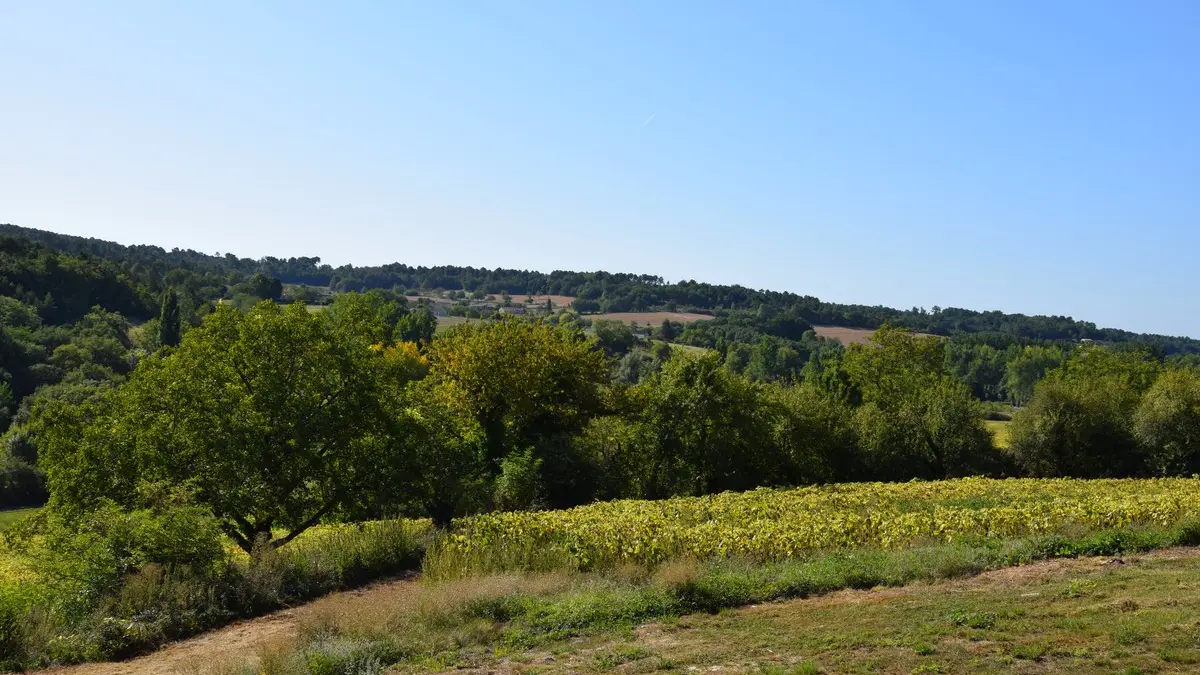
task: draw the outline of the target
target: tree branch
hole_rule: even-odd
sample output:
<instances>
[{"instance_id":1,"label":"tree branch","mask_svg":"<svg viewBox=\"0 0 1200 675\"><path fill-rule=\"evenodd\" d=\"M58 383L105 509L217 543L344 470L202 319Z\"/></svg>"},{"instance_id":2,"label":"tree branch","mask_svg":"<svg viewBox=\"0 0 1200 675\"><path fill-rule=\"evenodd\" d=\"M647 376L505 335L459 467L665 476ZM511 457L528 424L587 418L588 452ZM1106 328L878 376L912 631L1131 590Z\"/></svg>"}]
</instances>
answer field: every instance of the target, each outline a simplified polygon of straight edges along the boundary
<instances>
[{"instance_id":1,"label":"tree branch","mask_svg":"<svg viewBox=\"0 0 1200 675\"><path fill-rule=\"evenodd\" d=\"M301 533L317 524L321 518L329 512L340 500L340 496L335 496L313 515L313 516L283 537L279 539L272 541L270 545L274 549L280 548L294 539Z\"/></svg>"}]
</instances>

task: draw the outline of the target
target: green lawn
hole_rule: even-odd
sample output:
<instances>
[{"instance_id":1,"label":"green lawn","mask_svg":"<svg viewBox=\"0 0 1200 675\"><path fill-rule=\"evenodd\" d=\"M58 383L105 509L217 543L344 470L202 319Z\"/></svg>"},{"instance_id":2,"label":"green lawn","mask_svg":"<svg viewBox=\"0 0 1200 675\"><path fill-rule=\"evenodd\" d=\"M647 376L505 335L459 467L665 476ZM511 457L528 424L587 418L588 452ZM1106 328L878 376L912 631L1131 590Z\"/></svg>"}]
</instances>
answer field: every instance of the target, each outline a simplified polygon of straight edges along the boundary
<instances>
[{"instance_id":1,"label":"green lawn","mask_svg":"<svg viewBox=\"0 0 1200 675\"><path fill-rule=\"evenodd\" d=\"M4 530L6 527L20 519L33 514L40 509L35 508L28 509L6 510L0 512L0 531Z\"/></svg>"},{"instance_id":2,"label":"green lawn","mask_svg":"<svg viewBox=\"0 0 1200 675\"><path fill-rule=\"evenodd\" d=\"M1009 444L1009 433L1011 421L985 420L985 424L988 429L993 432L995 439L996 446L1002 449L1007 448Z\"/></svg>"}]
</instances>

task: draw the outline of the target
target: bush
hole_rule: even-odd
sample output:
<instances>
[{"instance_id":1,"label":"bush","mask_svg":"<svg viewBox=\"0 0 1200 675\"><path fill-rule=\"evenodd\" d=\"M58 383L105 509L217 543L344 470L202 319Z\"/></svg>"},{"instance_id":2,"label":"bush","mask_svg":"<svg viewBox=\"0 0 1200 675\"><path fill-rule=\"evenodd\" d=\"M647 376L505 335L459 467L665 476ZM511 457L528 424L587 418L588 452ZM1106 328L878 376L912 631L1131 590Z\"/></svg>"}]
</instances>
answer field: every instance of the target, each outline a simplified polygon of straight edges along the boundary
<instances>
[{"instance_id":1,"label":"bush","mask_svg":"<svg viewBox=\"0 0 1200 675\"><path fill-rule=\"evenodd\" d=\"M79 618L99 605L103 597L119 593L126 578L151 564L170 570L190 570L189 574L208 579L217 573L227 554L219 526L207 511L194 505L172 504L152 509L125 511L109 502L77 518L68 518L54 508L18 526L16 536L30 551L35 573L54 589L52 603L70 620ZM35 534L41 541L32 542Z\"/></svg>"},{"instance_id":2,"label":"bush","mask_svg":"<svg viewBox=\"0 0 1200 675\"><path fill-rule=\"evenodd\" d=\"M542 464L540 459L535 458L531 449L519 452L513 452L501 461L501 472L495 482L494 501L496 509L508 511L533 509L539 505L541 489L540 475Z\"/></svg>"},{"instance_id":3,"label":"bush","mask_svg":"<svg viewBox=\"0 0 1200 675\"><path fill-rule=\"evenodd\" d=\"M0 586L0 672L18 671L22 664L22 658L26 651L26 637L23 629L24 617L23 608L16 598L7 593Z\"/></svg>"},{"instance_id":4,"label":"bush","mask_svg":"<svg viewBox=\"0 0 1200 675\"><path fill-rule=\"evenodd\" d=\"M1043 477L1076 477L1089 478L1139 475L1145 471L1143 454L1132 433L1132 412L1137 400L1137 393L1117 384L1089 386L1047 379L1038 384L1030 404L1015 415L1010 428L1009 449L1028 475Z\"/></svg>"},{"instance_id":5,"label":"bush","mask_svg":"<svg viewBox=\"0 0 1200 675\"><path fill-rule=\"evenodd\" d=\"M1164 372L1145 394L1133 418L1135 435L1146 447L1151 472L1160 475L1187 475L1200 472L1200 373L1192 369L1175 369Z\"/></svg>"}]
</instances>

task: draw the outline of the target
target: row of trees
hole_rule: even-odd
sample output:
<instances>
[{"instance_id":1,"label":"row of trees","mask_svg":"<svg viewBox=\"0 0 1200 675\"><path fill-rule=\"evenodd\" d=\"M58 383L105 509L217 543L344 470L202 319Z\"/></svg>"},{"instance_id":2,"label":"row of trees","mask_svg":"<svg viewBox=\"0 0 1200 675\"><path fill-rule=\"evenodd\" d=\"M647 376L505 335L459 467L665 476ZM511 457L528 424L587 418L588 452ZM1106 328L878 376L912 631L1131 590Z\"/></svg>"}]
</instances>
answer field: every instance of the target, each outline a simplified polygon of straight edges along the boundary
<instances>
[{"instance_id":1,"label":"row of trees","mask_svg":"<svg viewBox=\"0 0 1200 675\"><path fill-rule=\"evenodd\" d=\"M1136 475L1188 475L1200 473L1200 372L1195 367L1166 364L1144 352L1122 352L1087 346L1072 353L1062 365L1037 384L1028 407L1014 417L1010 439L1013 454L1028 471L1039 475L1096 477L1110 477Z\"/></svg>"},{"instance_id":2,"label":"row of trees","mask_svg":"<svg viewBox=\"0 0 1200 675\"><path fill-rule=\"evenodd\" d=\"M281 546L315 523L395 514L428 515L443 523L455 516L497 508L561 507L616 497L656 497L831 481L928 479L966 475L1150 475L1194 471L1200 425L1200 380L1194 370L1168 366L1146 354L1090 348L1074 352L1035 387L1032 402L1014 421L1012 454L995 449L971 389L947 367L946 342L888 327L870 343L829 354L803 383L763 382L736 371L720 353L658 345L632 347L619 360L576 324L514 319L461 326L435 338L430 330L413 330L426 320L383 293L340 295L324 313L264 301L246 313L222 305L174 346L142 359L125 383L97 390L84 400L42 399L21 427L38 449L38 462L48 476L53 510L69 518L112 503L136 510L165 492L185 495L213 512L230 538L248 551L259 545ZM645 359L637 377L621 376L632 353Z\"/></svg>"},{"instance_id":3,"label":"row of trees","mask_svg":"<svg viewBox=\"0 0 1200 675\"><path fill-rule=\"evenodd\" d=\"M448 266L425 268L394 263L377 267L331 266L314 257L250 259L177 250L168 251L152 246L125 246L100 240L69 236L0 224L0 233L26 237L68 253L83 253L121 263L157 294L166 289L156 282L178 287L186 280L191 296L204 295L206 285L221 280L230 285L257 273L289 283L329 287L336 291L358 291L376 288L431 289L498 295L502 293L553 294L577 297L576 309L582 313L691 309L711 312L767 309L775 315L788 315L811 324L874 328L887 324L943 336L965 333L995 334L1026 340L1076 341L1089 340L1152 345L1166 354L1200 352L1200 341L1191 338L1131 333L1061 316L1030 316L992 311L982 312L959 308L899 309L825 302L811 296L689 281L668 284L659 276L603 272L540 272ZM178 270L185 278L169 279L168 270Z\"/></svg>"}]
</instances>

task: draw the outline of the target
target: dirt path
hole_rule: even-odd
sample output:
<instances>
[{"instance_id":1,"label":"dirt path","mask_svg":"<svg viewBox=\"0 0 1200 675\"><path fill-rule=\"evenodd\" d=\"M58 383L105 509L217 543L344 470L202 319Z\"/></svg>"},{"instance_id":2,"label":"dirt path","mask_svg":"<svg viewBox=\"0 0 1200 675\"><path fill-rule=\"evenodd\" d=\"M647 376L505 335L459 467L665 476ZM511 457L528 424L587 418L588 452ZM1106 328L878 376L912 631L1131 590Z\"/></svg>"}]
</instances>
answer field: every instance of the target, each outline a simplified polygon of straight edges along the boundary
<instances>
[{"instance_id":1,"label":"dirt path","mask_svg":"<svg viewBox=\"0 0 1200 675\"><path fill-rule=\"evenodd\" d=\"M40 675L199 675L223 664L251 664L264 649L284 646L296 635L297 625L307 617L319 617L323 612L342 616L371 612L373 608L386 607L397 608L412 600L419 588L415 579L400 579L383 582L355 590L332 594L307 605L244 621L167 646L156 652L126 662L86 664L40 671ZM973 577L949 580L932 584L919 583L908 587L867 590L847 590L805 600L788 601L816 609L833 605L887 602L935 587L949 594L1000 587L1025 585L1035 580L1098 569L1125 561L1106 558L1050 560L1023 566L993 570ZM1200 556L1200 548L1175 548L1134 556L1128 558L1189 558Z\"/></svg>"},{"instance_id":2,"label":"dirt path","mask_svg":"<svg viewBox=\"0 0 1200 675\"><path fill-rule=\"evenodd\" d=\"M231 664L252 663L263 650L284 645L295 637L297 624L306 617L326 611L353 612L360 607L390 600L411 593L417 584L414 579L406 578L381 582L358 589L331 594L306 605L243 621L166 646L157 651L128 661L113 663L91 663L38 671L38 675L196 675L225 663Z\"/></svg>"}]
</instances>

